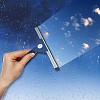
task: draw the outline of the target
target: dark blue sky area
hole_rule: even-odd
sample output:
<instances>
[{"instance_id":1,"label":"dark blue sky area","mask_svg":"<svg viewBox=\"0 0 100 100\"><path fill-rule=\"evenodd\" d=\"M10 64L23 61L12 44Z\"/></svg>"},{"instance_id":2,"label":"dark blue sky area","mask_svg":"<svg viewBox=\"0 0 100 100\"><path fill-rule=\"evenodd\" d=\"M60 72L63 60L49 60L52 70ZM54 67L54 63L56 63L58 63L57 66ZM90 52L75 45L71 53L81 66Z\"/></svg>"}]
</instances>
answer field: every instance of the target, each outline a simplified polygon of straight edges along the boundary
<instances>
[{"instance_id":1,"label":"dark blue sky area","mask_svg":"<svg viewBox=\"0 0 100 100\"><path fill-rule=\"evenodd\" d=\"M9 37L9 36L11 37L6 39L9 41L11 41L13 38L17 40L16 36L17 38L20 34L21 39L22 37L22 42L27 42L32 43L34 37L36 37L36 33L34 31L34 27L38 26L39 25L50 17L66 5L68 4L67 0L61 0L63 1L57 0L52 1L54 0L47 1L49 0L12 0L14 1L10 0L0 0L0 26L1 30L7 31L5 33L4 31L3 37ZM26 37L29 37L30 40L28 41L25 40L29 39Z\"/></svg>"}]
</instances>

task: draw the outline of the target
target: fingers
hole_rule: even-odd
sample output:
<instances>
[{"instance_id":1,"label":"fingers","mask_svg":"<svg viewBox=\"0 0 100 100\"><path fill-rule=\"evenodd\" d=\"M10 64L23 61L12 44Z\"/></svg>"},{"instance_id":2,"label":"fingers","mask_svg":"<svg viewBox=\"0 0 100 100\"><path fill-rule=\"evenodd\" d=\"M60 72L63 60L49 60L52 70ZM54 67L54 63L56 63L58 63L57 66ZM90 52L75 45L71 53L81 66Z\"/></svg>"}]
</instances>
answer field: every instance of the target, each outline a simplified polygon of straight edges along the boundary
<instances>
[{"instance_id":1,"label":"fingers","mask_svg":"<svg viewBox=\"0 0 100 100\"><path fill-rule=\"evenodd\" d=\"M32 53L26 54L31 50L18 50L20 51L9 52L11 53L6 53L4 56L4 58L6 58L13 62L17 62L20 67L20 68L24 68L24 67L31 58L32 60L32 57L34 57L36 53ZM19 59L20 57L20 60L17 61L17 59Z\"/></svg>"},{"instance_id":2,"label":"fingers","mask_svg":"<svg viewBox=\"0 0 100 100\"><path fill-rule=\"evenodd\" d=\"M35 55L35 53L31 53L26 55L20 60L22 61L18 62L22 65L22 68L27 64L29 60L33 58Z\"/></svg>"},{"instance_id":3,"label":"fingers","mask_svg":"<svg viewBox=\"0 0 100 100\"><path fill-rule=\"evenodd\" d=\"M30 51L30 49L28 50L23 50L15 51L10 53L13 60L14 59L15 59L19 57L22 57Z\"/></svg>"}]
</instances>

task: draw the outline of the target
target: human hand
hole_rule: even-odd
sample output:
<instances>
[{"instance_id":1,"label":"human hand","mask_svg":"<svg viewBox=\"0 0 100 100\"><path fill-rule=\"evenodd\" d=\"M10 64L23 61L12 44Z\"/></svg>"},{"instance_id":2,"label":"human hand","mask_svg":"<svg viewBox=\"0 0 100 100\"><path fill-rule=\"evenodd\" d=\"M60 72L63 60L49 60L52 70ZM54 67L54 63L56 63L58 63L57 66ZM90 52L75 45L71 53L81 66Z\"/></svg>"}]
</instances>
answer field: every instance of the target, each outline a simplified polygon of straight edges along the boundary
<instances>
[{"instance_id":1,"label":"human hand","mask_svg":"<svg viewBox=\"0 0 100 100\"><path fill-rule=\"evenodd\" d=\"M35 53L26 54L30 51L28 50L19 50L21 51L17 51L4 54L3 62L2 66L2 70L0 78L0 90L1 93L0 94L2 95L3 91L2 93L2 89L3 90L8 87L11 83L21 75L23 69L27 63L31 58L35 56ZM18 58L19 59L22 58L19 62Z\"/></svg>"}]
</instances>

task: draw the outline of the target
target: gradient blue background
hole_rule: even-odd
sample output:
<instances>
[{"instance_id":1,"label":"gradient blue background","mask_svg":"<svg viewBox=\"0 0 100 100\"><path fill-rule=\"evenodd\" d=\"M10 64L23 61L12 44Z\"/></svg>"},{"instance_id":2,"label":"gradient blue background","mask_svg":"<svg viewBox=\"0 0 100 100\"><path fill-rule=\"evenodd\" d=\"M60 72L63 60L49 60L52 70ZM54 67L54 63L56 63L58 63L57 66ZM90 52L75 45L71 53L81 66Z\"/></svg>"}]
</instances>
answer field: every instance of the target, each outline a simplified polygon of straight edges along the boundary
<instances>
[{"instance_id":1,"label":"gradient blue background","mask_svg":"<svg viewBox=\"0 0 100 100\"><path fill-rule=\"evenodd\" d=\"M56 100L100 100L100 50L100 46L98 46L80 57L62 67L60 71L58 72L55 71L47 55L38 54L25 68L25 69L22 74L22 76L11 85L4 97L4 100ZM33 27L39 25L39 21L41 23L51 16L57 12L54 10L60 7L61 9L65 4L65 0L61 1L59 0L59 4L57 0L51 2L43 0L36 0L32 3L30 3L31 0L30 1L26 0L15 0L11 1L9 0L5 0L5 2L0 2L0 66L1 64L0 69L1 71L2 63L2 58L4 53L16 50L23 49L32 48L32 47L38 38L34 30L33 31ZM49 11L53 13L45 14L47 9L41 11L44 11L44 15L41 19L37 12L38 10L33 14L34 10L35 11L32 7L30 10L30 4L34 4L34 7L39 9L40 7L45 8L43 7L49 8ZM20 1L23 4L25 9L29 9L27 10L29 11L22 9L19 10L19 5ZM12 12L12 8L14 8L16 12ZM57 7L53 8L55 4L56 6ZM22 11L24 14L26 15L22 15ZM34 22L38 22L35 25ZM18 7L14 6L18 5ZM31 13L30 15L28 14ZM19 15L20 17L17 16ZM30 16L25 16L28 15Z\"/></svg>"}]
</instances>

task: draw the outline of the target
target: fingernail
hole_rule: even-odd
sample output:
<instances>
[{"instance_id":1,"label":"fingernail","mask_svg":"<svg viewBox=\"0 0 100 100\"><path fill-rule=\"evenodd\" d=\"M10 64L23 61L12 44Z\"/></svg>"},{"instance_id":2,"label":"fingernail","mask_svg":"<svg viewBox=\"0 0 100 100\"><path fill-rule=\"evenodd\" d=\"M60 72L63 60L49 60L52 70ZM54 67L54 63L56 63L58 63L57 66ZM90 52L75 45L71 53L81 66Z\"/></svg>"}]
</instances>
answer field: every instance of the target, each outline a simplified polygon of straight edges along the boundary
<instances>
[{"instance_id":1,"label":"fingernail","mask_svg":"<svg viewBox=\"0 0 100 100\"><path fill-rule=\"evenodd\" d=\"M30 53L30 56L33 57L34 57L35 54L34 53Z\"/></svg>"}]
</instances>

